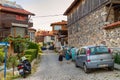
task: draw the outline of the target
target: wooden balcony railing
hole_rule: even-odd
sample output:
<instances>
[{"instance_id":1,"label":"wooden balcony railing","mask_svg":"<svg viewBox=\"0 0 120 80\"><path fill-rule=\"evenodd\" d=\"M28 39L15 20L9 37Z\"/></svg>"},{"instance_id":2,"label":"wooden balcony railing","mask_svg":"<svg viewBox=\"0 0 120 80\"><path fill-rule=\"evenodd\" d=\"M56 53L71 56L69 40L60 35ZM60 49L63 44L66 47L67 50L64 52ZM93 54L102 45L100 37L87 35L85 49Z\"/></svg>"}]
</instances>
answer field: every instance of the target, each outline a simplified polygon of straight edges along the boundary
<instances>
[{"instance_id":1,"label":"wooden balcony railing","mask_svg":"<svg viewBox=\"0 0 120 80\"><path fill-rule=\"evenodd\" d=\"M33 25L33 23L31 22L26 21L14 20L1 20L1 24L2 26L7 28L8 27L12 27L12 23L22 24L27 25L29 26L27 27L32 27Z\"/></svg>"}]
</instances>

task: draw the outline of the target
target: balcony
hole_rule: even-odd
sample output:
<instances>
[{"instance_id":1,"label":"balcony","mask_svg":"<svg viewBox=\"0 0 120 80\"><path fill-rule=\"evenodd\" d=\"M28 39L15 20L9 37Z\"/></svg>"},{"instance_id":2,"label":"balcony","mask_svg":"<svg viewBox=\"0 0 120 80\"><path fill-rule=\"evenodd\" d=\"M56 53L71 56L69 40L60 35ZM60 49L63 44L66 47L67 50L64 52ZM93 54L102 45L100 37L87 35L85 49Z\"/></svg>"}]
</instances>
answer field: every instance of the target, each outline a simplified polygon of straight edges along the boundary
<instances>
[{"instance_id":1,"label":"balcony","mask_svg":"<svg viewBox=\"0 0 120 80\"><path fill-rule=\"evenodd\" d=\"M16 20L9 20L5 19L7 20L1 20L1 25L6 28L8 28L14 26L29 27L32 27L33 25L33 23L31 22L28 23L28 21L24 21Z\"/></svg>"}]
</instances>

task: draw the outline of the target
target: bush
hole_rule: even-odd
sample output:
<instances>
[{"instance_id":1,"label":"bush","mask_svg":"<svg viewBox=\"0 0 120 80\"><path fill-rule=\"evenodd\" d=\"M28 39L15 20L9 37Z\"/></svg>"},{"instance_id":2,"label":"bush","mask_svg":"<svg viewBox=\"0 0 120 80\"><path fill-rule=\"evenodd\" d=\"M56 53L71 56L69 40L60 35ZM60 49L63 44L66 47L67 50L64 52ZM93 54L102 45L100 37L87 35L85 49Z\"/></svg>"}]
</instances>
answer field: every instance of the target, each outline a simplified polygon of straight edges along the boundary
<instances>
[{"instance_id":1,"label":"bush","mask_svg":"<svg viewBox=\"0 0 120 80\"><path fill-rule=\"evenodd\" d=\"M25 56L30 58L29 59L31 61L36 58L37 52L37 50L35 49L27 49L29 50L25 50ZM30 56L31 56L32 57L30 57Z\"/></svg>"},{"instance_id":2,"label":"bush","mask_svg":"<svg viewBox=\"0 0 120 80\"><path fill-rule=\"evenodd\" d=\"M5 52L4 54L3 49L0 49L0 62L1 64L4 60L4 56Z\"/></svg>"},{"instance_id":3,"label":"bush","mask_svg":"<svg viewBox=\"0 0 120 80\"><path fill-rule=\"evenodd\" d=\"M32 60L32 55L25 55L26 59L27 58L31 63L33 59Z\"/></svg>"},{"instance_id":4,"label":"bush","mask_svg":"<svg viewBox=\"0 0 120 80\"><path fill-rule=\"evenodd\" d=\"M27 49L36 49L35 59L37 57L39 50L40 52L40 47L37 43L29 42L28 41L28 45Z\"/></svg>"},{"instance_id":5,"label":"bush","mask_svg":"<svg viewBox=\"0 0 120 80\"><path fill-rule=\"evenodd\" d=\"M120 64L120 53L117 53L114 55L114 59L115 63Z\"/></svg>"}]
</instances>

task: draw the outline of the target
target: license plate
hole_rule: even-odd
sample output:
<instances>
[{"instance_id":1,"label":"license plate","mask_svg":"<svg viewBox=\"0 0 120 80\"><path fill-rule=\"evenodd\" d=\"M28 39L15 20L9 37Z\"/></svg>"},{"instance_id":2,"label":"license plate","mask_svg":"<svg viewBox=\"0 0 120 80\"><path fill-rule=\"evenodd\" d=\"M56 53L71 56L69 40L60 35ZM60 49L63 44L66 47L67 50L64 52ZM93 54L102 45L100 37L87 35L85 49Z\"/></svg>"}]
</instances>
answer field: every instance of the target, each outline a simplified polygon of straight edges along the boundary
<instances>
[{"instance_id":1,"label":"license plate","mask_svg":"<svg viewBox=\"0 0 120 80\"><path fill-rule=\"evenodd\" d=\"M19 71L20 73L23 72L23 69L20 69Z\"/></svg>"},{"instance_id":2,"label":"license plate","mask_svg":"<svg viewBox=\"0 0 120 80\"><path fill-rule=\"evenodd\" d=\"M108 67L108 65L106 64L102 64L104 65L99 65L99 67Z\"/></svg>"}]
</instances>

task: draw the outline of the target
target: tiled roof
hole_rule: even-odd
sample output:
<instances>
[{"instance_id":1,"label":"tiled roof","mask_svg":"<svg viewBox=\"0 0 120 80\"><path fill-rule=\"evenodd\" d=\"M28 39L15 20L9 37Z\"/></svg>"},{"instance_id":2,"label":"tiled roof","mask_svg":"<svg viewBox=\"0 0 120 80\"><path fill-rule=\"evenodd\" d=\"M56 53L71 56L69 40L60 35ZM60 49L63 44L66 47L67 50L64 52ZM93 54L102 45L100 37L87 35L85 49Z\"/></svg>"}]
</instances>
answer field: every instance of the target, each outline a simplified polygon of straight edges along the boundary
<instances>
[{"instance_id":1,"label":"tiled roof","mask_svg":"<svg viewBox=\"0 0 120 80\"><path fill-rule=\"evenodd\" d=\"M53 36L53 32L51 31L38 31L36 34L36 35L41 36Z\"/></svg>"},{"instance_id":2,"label":"tiled roof","mask_svg":"<svg viewBox=\"0 0 120 80\"><path fill-rule=\"evenodd\" d=\"M11 12L24 14L29 15L34 15L34 14L30 12L23 9L15 8L7 7L0 5L0 11L4 11Z\"/></svg>"},{"instance_id":3,"label":"tiled roof","mask_svg":"<svg viewBox=\"0 0 120 80\"><path fill-rule=\"evenodd\" d=\"M27 29L30 30L36 31L36 29L30 27L30 28Z\"/></svg>"},{"instance_id":4,"label":"tiled roof","mask_svg":"<svg viewBox=\"0 0 120 80\"><path fill-rule=\"evenodd\" d=\"M51 23L51 26L56 25L67 25L67 21L61 21L63 22L59 22Z\"/></svg>"},{"instance_id":5,"label":"tiled roof","mask_svg":"<svg viewBox=\"0 0 120 80\"><path fill-rule=\"evenodd\" d=\"M115 22L107 25L102 28L104 29L109 29L117 27L120 25L120 21L116 22Z\"/></svg>"}]
</instances>

